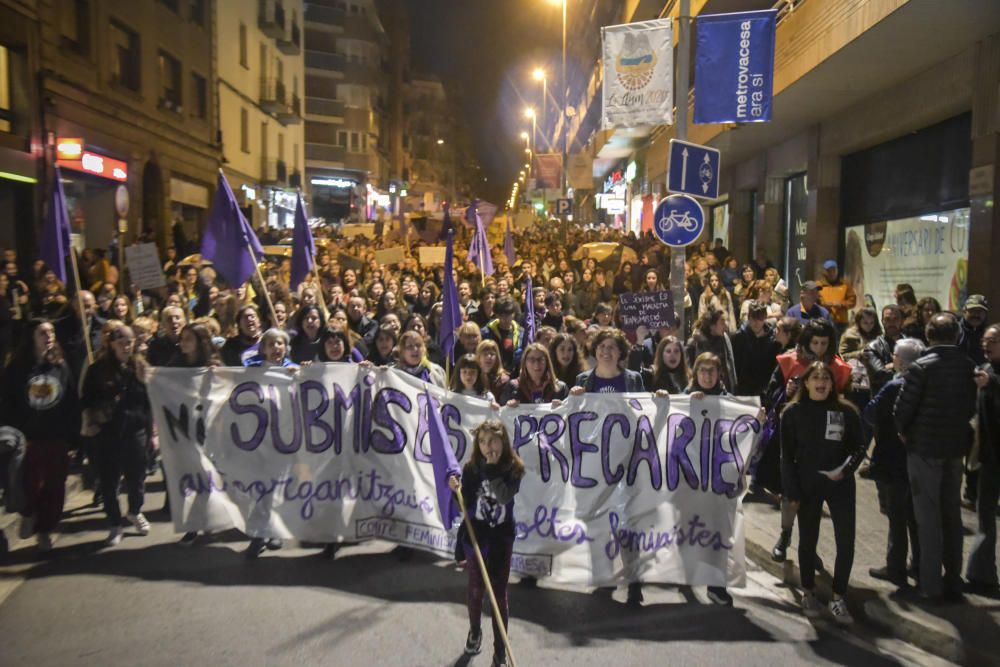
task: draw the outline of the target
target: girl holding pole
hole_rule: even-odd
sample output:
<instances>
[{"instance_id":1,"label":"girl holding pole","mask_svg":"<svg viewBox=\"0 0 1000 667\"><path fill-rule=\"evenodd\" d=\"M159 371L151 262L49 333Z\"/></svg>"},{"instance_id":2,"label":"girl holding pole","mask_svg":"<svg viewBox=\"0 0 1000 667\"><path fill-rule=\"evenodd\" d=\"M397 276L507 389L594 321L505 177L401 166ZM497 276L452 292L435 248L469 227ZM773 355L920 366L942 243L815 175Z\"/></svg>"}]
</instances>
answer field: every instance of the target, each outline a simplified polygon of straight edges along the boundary
<instances>
[{"instance_id":1,"label":"girl holding pole","mask_svg":"<svg viewBox=\"0 0 1000 667\"><path fill-rule=\"evenodd\" d=\"M514 499L525 471L524 463L513 450L507 431L499 419L488 419L475 430L475 443L470 460L464 467L461 478L454 476L448 479L452 490L461 494L467 517L457 536L464 546L464 554L474 554L473 542L477 541L498 609L494 610L492 623L494 644L493 667L504 667L508 664L506 633L509 615L507 591L515 533L514 522ZM468 656L480 653L482 640L481 615L486 585L478 560L466 563L468 578L467 602L470 622L465 651ZM469 536L468 525L474 532L474 536ZM498 625L502 619L503 629Z\"/></svg>"}]
</instances>

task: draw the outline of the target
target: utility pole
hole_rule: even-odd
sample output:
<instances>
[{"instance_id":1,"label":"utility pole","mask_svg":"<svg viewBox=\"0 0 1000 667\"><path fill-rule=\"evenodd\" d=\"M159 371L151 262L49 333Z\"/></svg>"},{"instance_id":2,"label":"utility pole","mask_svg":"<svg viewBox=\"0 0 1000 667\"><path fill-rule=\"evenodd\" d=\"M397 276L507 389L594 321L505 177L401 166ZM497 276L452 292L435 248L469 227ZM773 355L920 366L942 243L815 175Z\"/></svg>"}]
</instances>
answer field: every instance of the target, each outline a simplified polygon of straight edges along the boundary
<instances>
[{"instance_id":1,"label":"utility pole","mask_svg":"<svg viewBox=\"0 0 1000 667\"><path fill-rule=\"evenodd\" d=\"M680 0L678 40L678 56L675 71L675 121L676 139L687 140L690 46L690 0ZM686 247L672 247L671 252L670 285L677 321L677 327L681 337L686 339L684 298L686 294L686 279L685 275Z\"/></svg>"}]
</instances>

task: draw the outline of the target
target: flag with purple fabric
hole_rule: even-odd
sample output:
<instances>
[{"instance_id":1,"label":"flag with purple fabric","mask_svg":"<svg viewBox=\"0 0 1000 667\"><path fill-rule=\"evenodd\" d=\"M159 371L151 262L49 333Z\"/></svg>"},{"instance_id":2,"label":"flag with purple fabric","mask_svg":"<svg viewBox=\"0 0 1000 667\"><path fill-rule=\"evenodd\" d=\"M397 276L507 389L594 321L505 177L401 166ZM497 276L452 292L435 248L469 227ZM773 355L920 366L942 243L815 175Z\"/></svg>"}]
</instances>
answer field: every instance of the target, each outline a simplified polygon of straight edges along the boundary
<instances>
[{"instance_id":1,"label":"flag with purple fabric","mask_svg":"<svg viewBox=\"0 0 1000 667\"><path fill-rule=\"evenodd\" d=\"M452 359L455 342L456 331L462 324L462 314L456 286L454 279L454 231L448 232L444 269L444 279L442 299L442 318L438 333L438 342L444 354L446 359Z\"/></svg>"},{"instance_id":2,"label":"flag with purple fabric","mask_svg":"<svg viewBox=\"0 0 1000 667\"><path fill-rule=\"evenodd\" d=\"M486 232L481 216L477 213L475 215L475 228L468 256L469 261L474 262L484 276L493 275L494 269L488 240Z\"/></svg>"},{"instance_id":3,"label":"flag with purple fabric","mask_svg":"<svg viewBox=\"0 0 1000 667\"><path fill-rule=\"evenodd\" d=\"M294 220L291 266L291 274L290 289L295 290L307 277L314 267L315 245L305 210L303 198L300 192L298 196Z\"/></svg>"},{"instance_id":4,"label":"flag with purple fabric","mask_svg":"<svg viewBox=\"0 0 1000 667\"><path fill-rule=\"evenodd\" d=\"M446 202L443 206L443 220L441 233L441 237L446 239L449 237L449 233L455 230L454 224L450 216L450 204Z\"/></svg>"},{"instance_id":5,"label":"flag with purple fabric","mask_svg":"<svg viewBox=\"0 0 1000 667\"><path fill-rule=\"evenodd\" d=\"M59 167L55 168L51 196L39 246L39 258L45 262L46 266L54 272L61 282L67 283L67 260L71 251L70 228L69 217L62 184Z\"/></svg>"},{"instance_id":6,"label":"flag with purple fabric","mask_svg":"<svg viewBox=\"0 0 1000 667\"><path fill-rule=\"evenodd\" d=\"M479 201L478 199L473 199L465 210L464 217L466 224L474 229L476 224L476 220L475 217L477 212Z\"/></svg>"},{"instance_id":7,"label":"flag with purple fabric","mask_svg":"<svg viewBox=\"0 0 1000 667\"><path fill-rule=\"evenodd\" d=\"M264 255L260 242L244 216L223 173L220 168L217 189L202 241L201 252L202 258L213 262L216 269L232 287L243 285L255 271L255 265Z\"/></svg>"},{"instance_id":8,"label":"flag with purple fabric","mask_svg":"<svg viewBox=\"0 0 1000 667\"><path fill-rule=\"evenodd\" d=\"M445 428L438 405L429 392L426 393L428 435L430 447L430 458L433 469L438 509L445 528L449 531L461 514L457 500L449 487L448 480L450 476L461 474L461 468L457 461Z\"/></svg>"},{"instance_id":9,"label":"flag with purple fabric","mask_svg":"<svg viewBox=\"0 0 1000 667\"><path fill-rule=\"evenodd\" d=\"M504 244L504 253L508 263L508 267L513 267L516 259L516 254L509 216L508 215Z\"/></svg>"},{"instance_id":10,"label":"flag with purple fabric","mask_svg":"<svg viewBox=\"0 0 1000 667\"><path fill-rule=\"evenodd\" d=\"M526 337L528 342L534 342L536 331L536 316L533 289L533 283L530 274L527 278L525 293L526 297L525 322L525 329Z\"/></svg>"}]
</instances>

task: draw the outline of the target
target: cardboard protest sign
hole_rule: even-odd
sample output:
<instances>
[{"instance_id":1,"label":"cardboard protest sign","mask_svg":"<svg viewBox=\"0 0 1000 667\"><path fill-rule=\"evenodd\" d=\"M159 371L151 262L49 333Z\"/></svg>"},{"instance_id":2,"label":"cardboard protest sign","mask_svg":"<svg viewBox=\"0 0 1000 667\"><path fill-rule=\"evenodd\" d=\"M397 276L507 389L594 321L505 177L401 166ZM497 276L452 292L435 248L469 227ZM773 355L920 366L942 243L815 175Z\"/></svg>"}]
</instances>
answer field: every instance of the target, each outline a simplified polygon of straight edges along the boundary
<instances>
[{"instance_id":1,"label":"cardboard protest sign","mask_svg":"<svg viewBox=\"0 0 1000 667\"><path fill-rule=\"evenodd\" d=\"M635 330L639 325L644 325L652 330L662 327L674 328L675 324L675 314L671 291L625 293L619 296L619 313L624 329Z\"/></svg>"},{"instance_id":2,"label":"cardboard protest sign","mask_svg":"<svg viewBox=\"0 0 1000 667\"><path fill-rule=\"evenodd\" d=\"M759 430L757 399L710 397L592 394L571 398L560 405L524 405L495 412L488 402L439 389L394 369L315 363L292 375L280 368L155 369L148 387L162 447L174 526L178 532L240 530L252 537L280 537L322 543L380 538L451 557L456 533L445 529L437 509L433 467L430 461L428 394L434 400L458 462L466 461L475 445L471 431L486 418L499 415L527 469L513 506L516 531L513 570L569 584L604 587L629 581L740 586L746 580L741 500L746 488L745 474Z\"/></svg>"},{"instance_id":3,"label":"cardboard protest sign","mask_svg":"<svg viewBox=\"0 0 1000 667\"><path fill-rule=\"evenodd\" d=\"M341 268L342 269L352 269L356 271L362 269L364 265L363 261L357 257L344 252L339 252L337 256L337 261Z\"/></svg>"},{"instance_id":4,"label":"cardboard protest sign","mask_svg":"<svg viewBox=\"0 0 1000 667\"><path fill-rule=\"evenodd\" d=\"M350 224L344 224L340 230L341 235L347 238L352 238L358 236L363 236L367 238L375 238L375 225L372 223L354 223Z\"/></svg>"},{"instance_id":5,"label":"cardboard protest sign","mask_svg":"<svg viewBox=\"0 0 1000 667\"><path fill-rule=\"evenodd\" d=\"M374 251L375 259L381 265L385 265L400 264L404 262L406 258L404 246L394 246L392 247Z\"/></svg>"},{"instance_id":6,"label":"cardboard protest sign","mask_svg":"<svg viewBox=\"0 0 1000 667\"><path fill-rule=\"evenodd\" d=\"M165 286L166 284L156 245L152 243L145 243L125 247L126 264L133 283L140 289L155 289Z\"/></svg>"},{"instance_id":7,"label":"cardboard protest sign","mask_svg":"<svg viewBox=\"0 0 1000 667\"><path fill-rule=\"evenodd\" d=\"M445 261L445 247L421 247L418 249L419 255L419 261L422 266L443 265Z\"/></svg>"}]
</instances>

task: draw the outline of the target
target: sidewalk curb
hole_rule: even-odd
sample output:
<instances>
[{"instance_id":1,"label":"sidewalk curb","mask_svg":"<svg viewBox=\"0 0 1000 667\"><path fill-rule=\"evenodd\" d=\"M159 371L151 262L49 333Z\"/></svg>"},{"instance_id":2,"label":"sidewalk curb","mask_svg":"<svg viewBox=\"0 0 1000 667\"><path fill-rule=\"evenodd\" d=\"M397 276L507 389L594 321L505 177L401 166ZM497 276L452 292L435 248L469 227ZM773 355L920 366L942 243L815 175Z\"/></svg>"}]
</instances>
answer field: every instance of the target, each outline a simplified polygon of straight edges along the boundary
<instances>
[{"instance_id":1,"label":"sidewalk curb","mask_svg":"<svg viewBox=\"0 0 1000 667\"><path fill-rule=\"evenodd\" d=\"M848 605L857 623L864 623L891 635L928 653L958 664L991 664L996 656L987 656L965 645L958 630L946 620L926 613L917 606L899 602L873 589L849 586ZM766 547L752 541L748 537L746 541L746 555L762 569L787 584L798 586L800 581L798 566L790 558L783 563L776 562L770 557L771 546ZM816 593L822 599L830 599L831 593L829 574L816 574ZM824 566L832 568L833 563Z\"/></svg>"}]
</instances>

